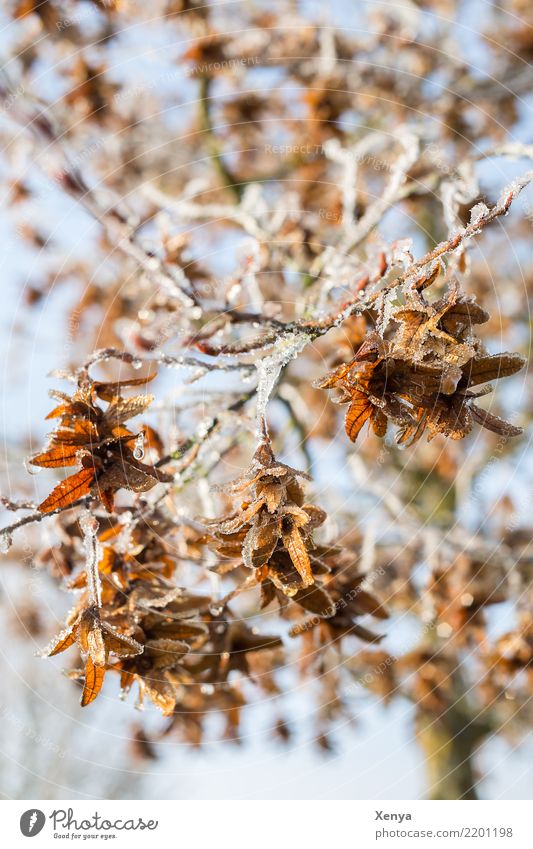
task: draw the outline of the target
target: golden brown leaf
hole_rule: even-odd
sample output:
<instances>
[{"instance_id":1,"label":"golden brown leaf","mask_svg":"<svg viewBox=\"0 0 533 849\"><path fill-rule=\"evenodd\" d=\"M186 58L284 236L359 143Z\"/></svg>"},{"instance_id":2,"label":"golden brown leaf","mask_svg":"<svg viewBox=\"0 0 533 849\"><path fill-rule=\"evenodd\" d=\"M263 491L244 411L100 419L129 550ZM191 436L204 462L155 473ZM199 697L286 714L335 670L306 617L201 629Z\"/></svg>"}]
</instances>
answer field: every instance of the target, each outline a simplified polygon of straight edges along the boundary
<instances>
[{"instance_id":1,"label":"golden brown leaf","mask_svg":"<svg viewBox=\"0 0 533 849\"><path fill-rule=\"evenodd\" d=\"M87 635L87 644L89 654L96 666L104 666L107 660L107 652L102 631L98 623L95 621L92 628L89 631Z\"/></svg>"},{"instance_id":2,"label":"golden brown leaf","mask_svg":"<svg viewBox=\"0 0 533 849\"><path fill-rule=\"evenodd\" d=\"M51 644L46 651L45 655L50 657L61 653L75 643L76 639L76 631L72 628L66 632L62 632L56 639L56 642Z\"/></svg>"},{"instance_id":3,"label":"golden brown leaf","mask_svg":"<svg viewBox=\"0 0 533 849\"><path fill-rule=\"evenodd\" d=\"M105 413L105 421L112 426L120 425L129 419L134 417L144 412L154 399L154 395L140 395L128 399L118 398L110 404Z\"/></svg>"},{"instance_id":4,"label":"golden brown leaf","mask_svg":"<svg viewBox=\"0 0 533 849\"><path fill-rule=\"evenodd\" d=\"M369 419L372 414L373 406L367 396L361 393L358 393L354 395L347 412L345 422L345 429L348 436L352 442L355 442L358 434L365 423Z\"/></svg>"},{"instance_id":5,"label":"golden brown leaf","mask_svg":"<svg viewBox=\"0 0 533 849\"><path fill-rule=\"evenodd\" d=\"M67 478L55 487L48 497L38 507L41 513L53 512L54 510L68 506L89 493L95 477L95 470L84 468L75 474Z\"/></svg>"},{"instance_id":6,"label":"golden brown leaf","mask_svg":"<svg viewBox=\"0 0 533 849\"><path fill-rule=\"evenodd\" d=\"M96 699L101 689L105 674L105 667L95 665L90 655L89 655L86 662L84 686L81 701L81 705L83 708Z\"/></svg>"},{"instance_id":7,"label":"golden brown leaf","mask_svg":"<svg viewBox=\"0 0 533 849\"><path fill-rule=\"evenodd\" d=\"M58 445L58 447L52 448L46 452L33 457L29 462L33 465L48 468L63 467L75 465L79 462L78 455L79 448L75 446Z\"/></svg>"},{"instance_id":8,"label":"golden brown leaf","mask_svg":"<svg viewBox=\"0 0 533 849\"><path fill-rule=\"evenodd\" d=\"M307 587L313 584L314 580L311 568L310 560L300 532L297 528L293 527L290 532L283 534L283 541L289 555L294 566L302 578L303 586Z\"/></svg>"},{"instance_id":9,"label":"golden brown leaf","mask_svg":"<svg viewBox=\"0 0 533 849\"><path fill-rule=\"evenodd\" d=\"M176 703L176 692L174 687L165 679L150 678L145 680L144 685L146 692L156 707L162 712L164 716L168 716L172 714Z\"/></svg>"}]
</instances>

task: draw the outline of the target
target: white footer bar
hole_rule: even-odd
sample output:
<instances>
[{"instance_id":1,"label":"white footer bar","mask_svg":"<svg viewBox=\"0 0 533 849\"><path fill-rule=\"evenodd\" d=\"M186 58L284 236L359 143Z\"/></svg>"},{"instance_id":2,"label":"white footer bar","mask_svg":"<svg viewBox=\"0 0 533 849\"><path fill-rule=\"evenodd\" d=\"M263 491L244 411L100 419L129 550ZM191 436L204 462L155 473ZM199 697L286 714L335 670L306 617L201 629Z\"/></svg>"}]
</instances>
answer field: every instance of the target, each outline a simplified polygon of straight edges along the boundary
<instances>
[{"instance_id":1,"label":"white footer bar","mask_svg":"<svg viewBox=\"0 0 533 849\"><path fill-rule=\"evenodd\" d=\"M4 846L48 847L68 844L154 847L158 845L205 849L328 849L335 845L343 849L402 847L426 849L450 847L532 849L531 803L523 801L266 801L154 801L148 800L128 801L14 801L0 801L0 821Z\"/></svg>"}]
</instances>

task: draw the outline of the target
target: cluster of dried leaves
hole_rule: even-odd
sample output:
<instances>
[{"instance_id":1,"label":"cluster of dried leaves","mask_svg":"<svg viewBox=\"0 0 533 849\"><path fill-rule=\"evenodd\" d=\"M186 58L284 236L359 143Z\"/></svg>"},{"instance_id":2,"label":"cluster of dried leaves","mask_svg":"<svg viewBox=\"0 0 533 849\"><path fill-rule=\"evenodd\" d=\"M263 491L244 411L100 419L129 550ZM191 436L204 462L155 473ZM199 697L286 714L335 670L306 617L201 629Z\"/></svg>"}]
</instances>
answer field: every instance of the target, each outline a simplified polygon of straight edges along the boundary
<instances>
[{"instance_id":1,"label":"cluster of dried leaves","mask_svg":"<svg viewBox=\"0 0 533 849\"><path fill-rule=\"evenodd\" d=\"M370 332L350 362L342 364L316 385L320 388L338 390L338 403L350 403L345 421L346 432L353 443L367 420L376 436L385 437L389 421L397 425L396 442L401 445L409 445L417 441L425 431L429 440L439 433L454 439L461 439L468 435L474 422L502 436L518 436L522 430L479 407L474 401L491 391L490 381L515 374L525 365L525 358L518 354L489 355L473 331L473 326L489 321L489 314L471 298L461 293L458 281L454 279L443 297L429 304L417 291L411 302L392 308L389 319L394 329L383 334Z\"/></svg>"},{"instance_id":2,"label":"cluster of dried leaves","mask_svg":"<svg viewBox=\"0 0 533 849\"><path fill-rule=\"evenodd\" d=\"M158 482L172 482L172 477L157 468L143 463L145 440L156 447L161 445L158 435L152 428L145 427L135 434L125 426L125 422L145 411L152 401L154 396L144 394L124 399L121 391L127 387L144 385L156 376L113 382L103 382L90 379L86 372L81 373L76 391L71 396L54 390L51 395L60 402L48 415L46 419L59 419L59 425L51 434L49 444L45 451L31 458L30 464L45 468L54 468L81 465L81 470L60 482L38 508L43 514L67 507L90 493L99 498L109 513L113 512L115 492L123 488L137 492L146 492ZM108 403L105 411L100 404L100 400Z\"/></svg>"},{"instance_id":3,"label":"cluster of dried leaves","mask_svg":"<svg viewBox=\"0 0 533 849\"><path fill-rule=\"evenodd\" d=\"M68 588L81 594L66 623L67 627L51 644L45 654L53 657L76 644L85 664L84 670L74 669L70 677L83 679L82 706L90 704L101 690L106 670L120 673L120 690L125 696L135 681L139 688L139 705L145 693L165 715L174 715L173 724L197 741L199 728L188 715L241 707L245 703L232 673L253 680L259 652L280 653L283 643L279 636L260 634L232 611L230 602L244 591L260 584L262 610L277 600L281 615L291 621L293 638L312 630L323 621L330 627L321 635L324 642L352 634L371 642L379 638L355 621L368 614L386 619L387 613L361 585L364 580L350 555L337 546L320 546L312 541L312 530L324 522L326 513L304 501L302 488L297 479L308 476L276 461L268 441L259 446L251 466L240 480L223 488L235 496L251 488L251 501L243 501L231 516L206 522L203 534L190 529L181 546L176 544L177 526L164 511L150 512L149 522L120 515L107 519L101 515L93 527L93 537L87 530L88 517L83 515L78 528L70 527L62 545L47 551L42 562L68 576ZM221 556L209 569L220 575L235 573L236 587L222 599L176 586L176 566L187 560L199 567L207 545ZM87 566L80 570L75 563L83 556L82 537L85 542ZM97 555L93 587L90 559L95 551ZM260 687L274 687L263 671ZM237 711L230 736L238 733ZM98 523L104 526L96 538Z\"/></svg>"},{"instance_id":4,"label":"cluster of dried leaves","mask_svg":"<svg viewBox=\"0 0 533 849\"><path fill-rule=\"evenodd\" d=\"M215 538L215 551L224 558L239 558L249 568L255 570L256 581L263 583L264 604L273 599L277 591L296 600L309 597L308 588L316 586L315 575L321 573L320 555L326 552L313 543L311 532L325 522L326 514L320 508L304 502L304 492L297 478L309 478L305 474L277 461L268 442L262 442L256 452L252 464L242 478L223 489L237 497L243 492L245 498L233 514L207 523ZM323 598L324 609L328 608L328 599Z\"/></svg>"},{"instance_id":5,"label":"cluster of dried leaves","mask_svg":"<svg viewBox=\"0 0 533 849\"><path fill-rule=\"evenodd\" d=\"M169 522L156 515L151 524L133 532L126 552L112 543L122 530L120 524L112 523L99 535L100 556L96 565L101 588L95 598L90 591L88 569L80 571L69 583L71 590L81 590L80 598L68 617L67 627L45 652L49 656L60 654L76 642L85 661L85 671L73 672L73 677L83 676L84 682L81 704L85 706L95 699L102 686L106 669L119 672L121 691L126 695L134 682L138 682L140 704L145 692L165 714L171 713L176 703L176 689L181 681L189 681L182 659L193 648L206 642L207 629L199 617L199 610L206 605L207 599L177 588L172 581L175 564L163 540L164 533L169 530Z\"/></svg>"}]
</instances>

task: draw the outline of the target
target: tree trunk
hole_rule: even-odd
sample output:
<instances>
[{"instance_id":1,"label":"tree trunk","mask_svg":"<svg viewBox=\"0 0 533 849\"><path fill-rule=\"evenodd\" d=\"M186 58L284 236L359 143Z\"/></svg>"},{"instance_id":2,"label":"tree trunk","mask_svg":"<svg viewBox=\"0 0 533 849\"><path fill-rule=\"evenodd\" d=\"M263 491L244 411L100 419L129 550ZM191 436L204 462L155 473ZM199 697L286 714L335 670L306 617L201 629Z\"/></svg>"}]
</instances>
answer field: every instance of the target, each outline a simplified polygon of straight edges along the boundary
<instances>
[{"instance_id":1,"label":"tree trunk","mask_svg":"<svg viewBox=\"0 0 533 849\"><path fill-rule=\"evenodd\" d=\"M464 703L457 701L439 715L425 710L419 710L416 722L417 738L425 755L428 784L427 798L435 800L468 799L478 799L476 788L477 779L474 763L474 753L490 729L487 723L466 709Z\"/></svg>"}]
</instances>

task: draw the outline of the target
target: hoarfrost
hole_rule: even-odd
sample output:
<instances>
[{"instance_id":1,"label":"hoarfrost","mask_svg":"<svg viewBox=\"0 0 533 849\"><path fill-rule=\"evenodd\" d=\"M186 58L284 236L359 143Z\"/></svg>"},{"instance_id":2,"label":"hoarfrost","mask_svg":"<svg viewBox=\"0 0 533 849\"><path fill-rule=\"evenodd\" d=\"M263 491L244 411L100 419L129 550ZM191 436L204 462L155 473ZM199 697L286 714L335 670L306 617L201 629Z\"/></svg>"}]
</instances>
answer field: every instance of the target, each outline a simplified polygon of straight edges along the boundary
<instances>
[{"instance_id":1,"label":"hoarfrost","mask_svg":"<svg viewBox=\"0 0 533 849\"><path fill-rule=\"evenodd\" d=\"M276 384L283 367L300 353L308 342L310 337L306 334L294 332L284 338L280 339L273 352L255 363L258 375L256 417L258 434L261 438L266 408L271 394Z\"/></svg>"},{"instance_id":2,"label":"hoarfrost","mask_svg":"<svg viewBox=\"0 0 533 849\"><path fill-rule=\"evenodd\" d=\"M475 225L481 222L485 216L489 213L489 209L485 203L481 202L473 207L470 211L470 224Z\"/></svg>"},{"instance_id":3,"label":"hoarfrost","mask_svg":"<svg viewBox=\"0 0 533 849\"><path fill-rule=\"evenodd\" d=\"M0 553L7 553L11 547L13 542L11 534L5 531L0 533Z\"/></svg>"},{"instance_id":4,"label":"hoarfrost","mask_svg":"<svg viewBox=\"0 0 533 849\"><path fill-rule=\"evenodd\" d=\"M377 300L378 311L379 313L377 321L377 331L383 336L393 315L394 310L397 306L397 291L398 287L395 287L390 290L382 294Z\"/></svg>"},{"instance_id":5,"label":"hoarfrost","mask_svg":"<svg viewBox=\"0 0 533 849\"><path fill-rule=\"evenodd\" d=\"M101 583L98 569L99 549L97 537L99 526L97 519L87 510L84 510L80 516L79 523L84 536L84 543L86 551L86 572L90 599L92 604L99 608L101 605Z\"/></svg>"}]
</instances>

